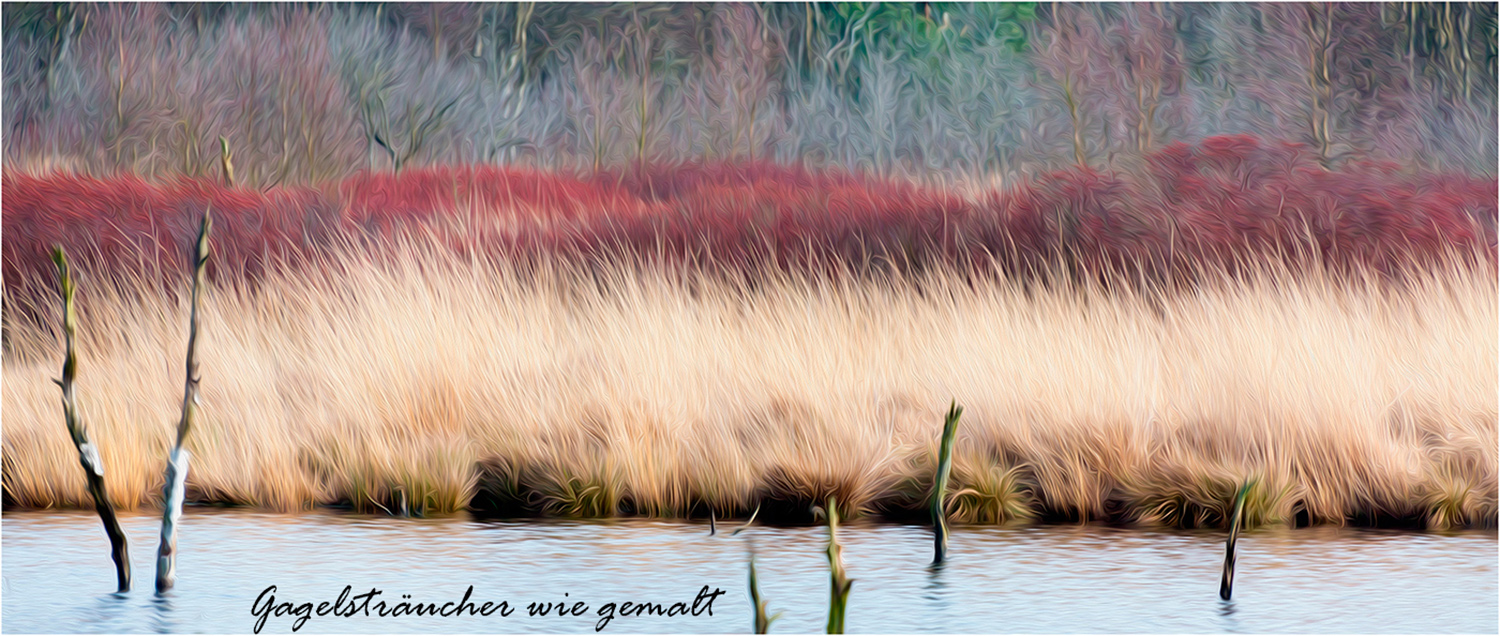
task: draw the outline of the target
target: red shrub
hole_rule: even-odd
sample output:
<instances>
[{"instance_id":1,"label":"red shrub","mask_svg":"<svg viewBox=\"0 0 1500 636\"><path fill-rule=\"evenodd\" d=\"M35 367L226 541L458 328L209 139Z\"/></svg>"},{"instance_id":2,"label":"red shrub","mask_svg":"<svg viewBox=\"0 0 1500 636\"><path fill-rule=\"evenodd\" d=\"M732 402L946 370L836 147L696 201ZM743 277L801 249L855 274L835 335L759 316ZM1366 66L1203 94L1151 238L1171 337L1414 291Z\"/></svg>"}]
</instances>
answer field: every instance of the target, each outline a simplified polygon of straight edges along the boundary
<instances>
[{"instance_id":1,"label":"red shrub","mask_svg":"<svg viewBox=\"0 0 1500 636\"><path fill-rule=\"evenodd\" d=\"M268 257L287 255L324 244L338 224L338 209L316 191L298 188L283 188L264 193L253 190L223 188L209 181L185 179L165 184L150 184L133 175L102 179L64 175L41 177L6 174L3 179L4 273L8 290L32 276L50 277L52 272L48 253L51 245L62 245L79 264L101 269L142 264L158 264L165 273L182 271L202 213L212 209L215 220L213 268L252 276L260 270Z\"/></svg>"},{"instance_id":2,"label":"red shrub","mask_svg":"<svg viewBox=\"0 0 1500 636\"><path fill-rule=\"evenodd\" d=\"M813 256L836 257L857 265L884 258L908 265L928 254L948 254L954 245L945 229L961 227L973 213L973 206L953 194L907 184L835 172L812 173L803 169L764 163L677 166L614 177L628 190L645 199L659 203L662 208L625 220L614 234L628 245L647 247L658 245L672 253L697 255L717 261L752 266L767 260L789 266Z\"/></svg>"},{"instance_id":3,"label":"red shrub","mask_svg":"<svg viewBox=\"0 0 1500 636\"><path fill-rule=\"evenodd\" d=\"M1450 175L1405 175L1387 165L1361 164L1326 172L1297 144L1263 144L1250 136L1212 137L1195 148L1175 143L1147 157L1144 176L1102 174L1082 168L1045 176L1016 190L988 200L1014 244L1034 257L1064 252L1088 267L1140 263L1151 266L1230 265L1237 259L1263 258L1276 253L1294 259L1313 257L1330 266L1372 266L1384 271L1430 258L1447 249L1494 248L1497 210L1497 183Z\"/></svg>"},{"instance_id":4,"label":"red shrub","mask_svg":"<svg viewBox=\"0 0 1500 636\"><path fill-rule=\"evenodd\" d=\"M1056 259L1085 271L1141 265L1160 273L1201 265L1220 267L1258 258L1314 259L1330 266L1373 266L1384 270L1428 259L1444 250L1495 246L1497 183L1452 175L1411 175L1386 165L1360 164L1326 172L1300 147L1237 136L1209 138L1195 148L1175 143L1147 157L1141 174L1100 172L1083 167L1045 175L1008 192L992 192L976 203L947 191L856 175L758 163L675 166L581 177L517 168L451 167L354 176L327 188L226 189L201 179L152 184L131 176L112 178L4 175L4 272L7 290L14 290L25 277L52 274L46 248L60 243L90 268L103 271L159 260L163 273L180 273L200 214L211 207L216 220L214 274L254 277L271 258L289 258L325 247L337 233L378 241L403 228L426 230L460 250L540 251L588 258L625 252L686 259L733 268L799 267L831 257L857 268L888 263L905 269L938 259L961 262L992 255L1002 267L1030 269Z\"/></svg>"},{"instance_id":5,"label":"red shrub","mask_svg":"<svg viewBox=\"0 0 1500 636\"><path fill-rule=\"evenodd\" d=\"M338 188L349 219L355 226L378 232L403 224L429 224L460 212L468 212L483 217L509 214L524 215L518 220L530 227L582 222L601 215L633 216L644 212L649 206L628 190L599 179L588 181L565 175L526 169L483 166L479 167L450 167L410 170L397 175L389 173L364 173L343 181Z\"/></svg>"}]
</instances>

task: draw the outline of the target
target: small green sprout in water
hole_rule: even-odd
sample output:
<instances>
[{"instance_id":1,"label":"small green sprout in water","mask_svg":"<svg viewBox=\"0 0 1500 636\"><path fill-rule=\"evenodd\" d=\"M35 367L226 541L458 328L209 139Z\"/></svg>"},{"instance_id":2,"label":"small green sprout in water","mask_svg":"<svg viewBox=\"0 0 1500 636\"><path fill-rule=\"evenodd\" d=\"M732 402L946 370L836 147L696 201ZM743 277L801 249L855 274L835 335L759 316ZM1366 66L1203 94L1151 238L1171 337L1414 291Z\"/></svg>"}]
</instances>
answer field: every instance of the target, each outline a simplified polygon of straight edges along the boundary
<instances>
[{"instance_id":1,"label":"small green sprout in water","mask_svg":"<svg viewBox=\"0 0 1500 636\"><path fill-rule=\"evenodd\" d=\"M945 558L947 550L948 530L946 515L946 493L952 467L953 451L958 421L962 414L963 409L954 402L950 406L945 422L941 440L939 459L933 493L931 497L931 510L934 526L935 540L935 551L934 564L941 564Z\"/></svg>"},{"instance_id":2,"label":"small green sprout in water","mask_svg":"<svg viewBox=\"0 0 1500 636\"><path fill-rule=\"evenodd\" d=\"M1246 498L1255 480L1247 480L1239 489L1235 496L1228 537L1226 544L1226 555L1221 582L1220 597L1224 600L1231 599L1236 553L1236 541L1242 521Z\"/></svg>"},{"instance_id":3,"label":"small green sprout in water","mask_svg":"<svg viewBox=\"0 0 1500 636\"><path fill-rule=\"evenodd\" d=\"M762 598L759 590L754 547L750 548L749 565L749 591L755 612L754 621L754 629L756 634L767 634L771 624L782 615L781 611L768 616L767 601Z\"/></svg>"},{"instance_id":4,"label":"small green sprout in water","mask_svg":"<svg viewBox=\"0 0 1500 636\"><path fill-rule=\"evenodd\" d=\"M830 564L831 584L830 610L827 628L827 634L843 634L847 603L853 580L846 577L841 556L842 547L839 543L837 533L839 518L835 496L830 496L825 511L828 520L829 538L827 553Z\"/></svg>"}]
</instances>

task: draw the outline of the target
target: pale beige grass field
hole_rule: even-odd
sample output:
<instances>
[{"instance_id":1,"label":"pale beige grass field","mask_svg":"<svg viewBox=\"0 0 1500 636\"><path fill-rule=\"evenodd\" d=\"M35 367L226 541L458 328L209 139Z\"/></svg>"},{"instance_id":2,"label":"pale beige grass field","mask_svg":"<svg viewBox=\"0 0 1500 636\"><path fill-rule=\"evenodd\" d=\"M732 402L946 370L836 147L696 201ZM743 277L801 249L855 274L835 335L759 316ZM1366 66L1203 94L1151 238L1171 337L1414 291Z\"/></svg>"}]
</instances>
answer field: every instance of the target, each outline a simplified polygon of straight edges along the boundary
<instances>
[{"instance_id":1,"label":"pale beige grass field","mask_svg":"<svg viewBox=\"0 0 1500 636\"><path fill-rule=\"evenodd\" d=\"M1497 286L1492 262L1436 268L1400 286L1271 272L1156 298L1088 286L1033 289L1002 280L967 285L951 270L912 280L850 281L779 277L754 289L646 265L606 269L607 291L576 267L524 273L501 263L457 259L438 249L405 247L388 263L351 255L343 273L273 277L253 292L216 288L208 291L199 350L203 370L201 423L191 435L190 498L287 510L344 502L369 510L442 512L472 505L520 506L553 514L746 514L757 506L796 511L835 493L853 512L920 507L949 401L964 405L954 473L955 514L961 521L994 522L1040 516L1212 525L1241 479L1259 479L1250 507L1254 523L1290 523L1301 511L1318 523L1403 519L1446 525L1494 525L1497 499ZM84 282L78 391L82 414L102 449L113 499L126 508L156 503L182 389L186 301L147 290L134 302ZM62 349L52 334L12 323L3 372L4 490L10 505L79 507L88 504L81 469L63 426L57 386Z\"/></svg>"}]
</instances>

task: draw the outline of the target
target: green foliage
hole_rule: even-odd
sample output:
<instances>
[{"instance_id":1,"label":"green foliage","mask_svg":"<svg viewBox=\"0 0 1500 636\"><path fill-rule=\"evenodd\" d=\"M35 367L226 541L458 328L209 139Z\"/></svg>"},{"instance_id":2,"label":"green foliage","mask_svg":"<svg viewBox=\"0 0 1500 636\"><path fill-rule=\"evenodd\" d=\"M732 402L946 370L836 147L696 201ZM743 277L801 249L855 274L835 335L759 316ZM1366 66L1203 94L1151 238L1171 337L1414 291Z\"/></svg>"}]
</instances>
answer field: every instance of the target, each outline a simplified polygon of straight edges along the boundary
<instances>
[{"instance_id":1,"label":"green foliage","mask_svg":"<svg viewBox=\"0 0 1500 636\"><path fill-rule=\"evenodd\" d=\"M851 40L866 55L872 50L885 50L916 58L971 50L973 45L988 38L999 40L1018 53L1026 49L1028 42L1026 26L1036 15L1036 3L842 3L820 4L824 37Z\"/></svg>"},{"instance_id":2,"label":"green foliage","mask_svg":"<svg viewBox=\"0 0 1500 636\"><path fill-rule=\"evenodd\" d=\"M51 39L60 32L74 15L72 4L19 2L21 3L4 3L3 8L3 19L6 36L26 35L39 39Z\"/></svg>"},{"instance_id":3,"label":"green foliage","mask_svg":"<svg viewBox=\"0 0 1500 636\"><path fill-rule=\"evenodd\" d=\"M844 89L858 96L862 95L872 65L891 62L910 67L919 73L913 79L921 83L950 80L946 72L974 54L976 49L987 44L997 44L1017 54L1024 53L1029 43L1027 25L1036 15L1036 3L842 3L817 4L817 15L810 21L818 31L812 39L823 43L821 55L825 68L843 83Z\"/></svg>"}]
</instances>

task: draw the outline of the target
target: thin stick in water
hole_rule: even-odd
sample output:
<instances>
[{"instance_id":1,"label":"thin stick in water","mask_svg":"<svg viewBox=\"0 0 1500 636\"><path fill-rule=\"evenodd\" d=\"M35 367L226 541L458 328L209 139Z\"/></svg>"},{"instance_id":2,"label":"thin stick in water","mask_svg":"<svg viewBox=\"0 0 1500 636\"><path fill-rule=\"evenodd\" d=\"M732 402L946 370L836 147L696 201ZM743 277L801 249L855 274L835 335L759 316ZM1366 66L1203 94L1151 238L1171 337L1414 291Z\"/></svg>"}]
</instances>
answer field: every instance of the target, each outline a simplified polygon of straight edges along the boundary
<instances>
[{"instance_id":1,"label":"thin stick in water","mask_svg":"<svg viewBox=\"0 0 1500 636\"><path fill-rule=\"evenodd\" d=\"M938 466L931 501L931 511L934 527L935 556L933 561L935 565L943 562L947 551L948 529L946 517L946 495L952 464L953 447L956 436L957 425L964 409L953 402L946 417L941 440Z\"/></svg>"},{"instance_id":2,"label":"thin stick in water","mask_svg":"<svg viewBox=\"0 0 1500 636\"><path fill-rule=\"evenodd\" d=\"M829 618L827 626L827 634L843 634L847 602L853 581L846 576L841 556L842 548L838 540L837 533L839 519L835 496L829 496L826 512L828 520L829 542L827 553L830 564L831 578L831 593Z\"/></svg>"},{"instance_id":3,"label":"thin stick in water","mask_svg":"<svg viewBox=\"0 0 1500 636\"><path fill-rule=\"evenodd\" d=\"M209 251L208 237L212 226L211 215L205 211L196 245L191 300L189 334L186 359L186 376L181 419L178 426L176 443L170 454L164 489L164 507L160 546L157 563L156 590L162 592L171 589L175 582L176 533L181 517L185 494L185 481L189 470L190 454L183 446L192 425L198 400L200 380L196 348L199 324L199 311L201 292Z\"/></svg>"},{"instance_id":4,"label":"thin stick in water","mask_svg":"<svg viewBox=\"0 0 1500 636\"><path fill-rule=\"evenodd\" d=\"M1247 481L1240 488L1235 497L1233 511L1230 524L1230 532L1226 545L1226 554L1221 581L1220 598L1228 601L1231 597L1236 556L1236 543L1239 529L1242 524L1242 515L1246 497L1252 483Z\"/></svg>"},{"instance_id":5,"label":"thin stick in water","mask_svg":"<svg viewBox=\"0 0 1500 636\"><path fill-rule=\"evenodd\" d=\"M780 612L773 615L768 614L767 601L762 598L759 590L754 547L750 548L749 565L749 591L755 612L754 621L754 634L767 634L772 622L781 616Z\"/></svg>"},{"instance_id":6,"label":"thin stick in water","mask_svg":"<svg viewBox=\"0 0 1500 636\"><path fill-rule=\"evenodd\" d=\"M80 462L85 471L87 486L111 544L111 556L115 565L119 593L127 591L131 588L131 572L127 538L120 525L112 505L107 496L102 459L97 447L90 441L87 428L78 416L74 390L77 362L74 346L76 326L76 313L74 304L75 284L71 277L66 256L61 246L53 248L52 257L58 269L61 297L63 304L63 328L65 343L65 358L61 380L53 380L61 389L66 426L79 453Z\"/></svg>"},{"instance_id":7,"label":"thin stick in water","mask_svg":"<svg viewBox=\"0 0 1500 636\"><path fill-rule=\"evenodd\" d=\"M736 536L751 526L753 523L760 509L758 504L756 508L752 513L752 514L745 524L741 526L732 532L730 536Z\"/></svg>"}]
</instances>

